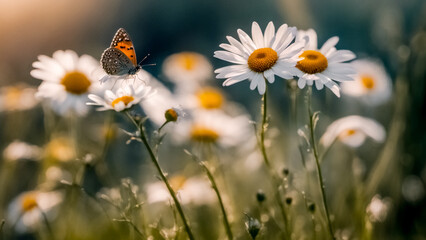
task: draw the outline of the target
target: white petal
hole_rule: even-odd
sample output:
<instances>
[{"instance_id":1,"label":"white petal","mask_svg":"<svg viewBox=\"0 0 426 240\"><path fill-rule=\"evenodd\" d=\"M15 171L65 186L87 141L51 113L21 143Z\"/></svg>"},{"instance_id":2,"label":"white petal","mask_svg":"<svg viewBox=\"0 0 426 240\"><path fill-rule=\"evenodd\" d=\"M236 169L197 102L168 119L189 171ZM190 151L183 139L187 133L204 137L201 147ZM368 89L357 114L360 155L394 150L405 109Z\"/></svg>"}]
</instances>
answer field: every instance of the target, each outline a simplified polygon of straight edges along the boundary
<instances>
[{"instance_id":1,"label":"white petal","mask_svg":"<svg viewBox=\"0 0 426 240\"><path fill-rule=\"evenodd\" d=\"M249 52L252 52L258 48L256 46L250 37L245 32L240 29L238 29L237 32L239 36L241 42Z\"/></svg>"},{"instance_id":2,"label":"white petal","mask_svg":"<svg viewBox=\"0 0 426 240\"><path fill-rule=\"evenodd\" d=\"M318 81L315 81L316 88L319 90L323 89L324 85L320 80L316 80Z\"/></svg>"},{"instance_id":3,"label":"white petal","mask_svg":"<svg viewBox=\"0 0 426 240\"><path fill-rule=\"evenodd\" d=\"M335 52L327 59L329 64L331 63L335 63L348 61L353 59L357 56L351 51L347 50L339 50Z\"/></svg>"},{"instance_id":4,"label":"white petal","mask_svg":"<svg viewBox=\"0 0 426 240\"><path fill-rule=\"evenodd\" d=\"M216 71L214 72L219 74L215 77L218 78L227 78L243 74L250 71L248 67L245 65L233 65L229 66L221 68L214 70Z\"/></svg>"},{"instance_id":5,"label":"white petal","mask_svg":"<svg viewBox=\"0 0 426 240\"><path fill-rule=\"evenodd\" d=\"M258 83L257 81L257 77L256 77L252 79L251 78L250 85L250 89L253 90L257 87Z\"/></svg>"},{"instance_id":6,"label":"white petal","mask_svg":"<svg viewBox=\"0 0 426 240\"><path fill-rule=\"evenodd\" d=\"M73 51L70 50L64 51L59 50L53 53L53 58L60 63L62 67L68 71L72 71L76 69L76 65L78 58L77 54Z\"/></svg>"},{"instance_id":7,"label":"white petal","mask_svg":"<svg viewBox=\"0 0 426 240\"><path fill-rule=\"evenodd\" d=\"M283 37L283 39L280 45L276 46L278 47L277 52L279 54L287 48L289 44L293 41L294 37L294 35L289 31L287 31ZM302 43L300 44L304 45L304 42L294 42L297 43Z\"/></svg>"},{"instance_id":8,"label":"white petal","mask_svg":"<svg viewBox=\"0 0 426 240\"><path fill-rule=\"evenodd\" d=\"M230 86L234 84L242 81L246 79L228 79L224 81L222 85L223 86Z\"/></svg>"},{"instance_id":9,"label":"white petal","mask_svg":"<svg viewBox=\"0 0 426 240\"><path fill-rule=\"evenodd\" d=\"M349 75L345 74L334 73L330 71L324 70L326 71L321 72L321 74L325 75L327 77L336 81L352 81L353 79L353 75Z\"/></svg>"},{"instance_id":10,"label":"white petal","mask_svg":"<svg viewBox=\"0 0 426 240\"><path fill-rule=\"evenodd\" d=\"M261 95L265 94L266 90L266 84L265 80L262 80L258 82L258 86L256 87L258 87L258 91L260 95Z\"/></svg>"},{"instance_id":11,"label":"white petal","mask_svg":"<svg viewBox=\"0 0 426 240\"><path fill-rule=\"evenodd\" d=\"M51 58L44 55L39 55L41 56L38 56L39 61L44 65L44 68L42 69L50 69L47 71L52 72L53 72L59 76L61 76L65 74L65 70L58 62Z\"/></svg>"},{"instance_id":12,"label":"white petal","mask_svg":"<svg viewBox=\"0 0 426 240\"><path fill-rule=\"evenodd\" d=\"M247 54L236 47L232 45L228 44L221 44L218 46L228 51L236 54L241 56L245 58L248 58Z\"/></svg>"},{"instance_id":13,"label":"white petal","mask_svg":"<svg viewBox=\"0 0 426 240\"><path fill-rule=\"evenodd\" d=\"M76 69L82 72L86 73L86 75L90 78L91 75L92 77L93 72L98 66L99 65L98 61L91 56L87 55L82 55L78 60L76 67Z\"/></svg>"},{"instance_id":14,"label":"white petal","mask_svg":"<svg viewBox=\"0 0 426 240\"><path fill-rule=\"evenodd\" d=\"M263 73L265 78L267 79L269 83L273 83L275 81L274 72L272 69L270 69L268 70Z\"/></svg>"},{"instance_id":15,"label":"white petal","mask_svg":"<svg viewBox=\"0 0 426 240\"><path fill-rule=\"evenodd\" d=\"M323 45L320 50L321 53L326 54L327 54L330 49L334 48L337 43L338 43L339 39L336 35L335 37L333 37L327 40Z\"/></svg>"},{"instance_id":16,"label":"white petal","mask_svg":"<svg viewBox=\"0 0 426 240\"><path fill-rule=\"evenodd\" d=\"M306 41L305 50L317 50L317 36L316 32L312 29L308 29L307 31L299 31L297 37L297 41Z\"/></svg>"},{"instance_id":17,"label":"white petal","mask_svg":"<svg viewBox=\"0 0 426 240\"><path fill-rule=\"evenodd\" d=\"M273 67L272 69L274 70L274 74L284 79L292 79L294 75L295 74L292 74L286 71L280 70L275 70Z\"/></svg>"},{"instance_id":18,"label":"white petal","mask_svg":"<svg viewBox=\"0 0 426 240\"><path fill-rule=\"evenodd\" d=\"M238 64L243 64L247 63L247 60L240 56L236 54L230 52L224 51L215 51L214 53L214 57L218 58L222 60Z\"/></svg>"},{"instance_id":19,"label":"white petal","mask_svg":"<svg viewBox=\"0 0 426 240\"><path fill-rule=\"evenodd\" d=\"M299 78L298 82L298 86L301 90L302 89L306 86L306 78L305 80L302 76L302 78Z\"/></svg>"},{"instance_id":20,"label":"white petal","mask_svg":"<svg viewBox=\"0 0 426 240\"><path fill-rule=\"evenodd\" d=\"M239 49L240 51L245 53L245 55L243 55L248 57L251 51L242 44L237 40L234 38L230 36L225 37L227 38L231 45Z\"/></svg>"},{"instance_id":21,"label":"white petal","mask_svg":"<svg viewBox=\"0 0 426 240\"><path fill-rule=\"evenodd\" d=\"M261 30L257 22L253 22L252 25L252 35L253 41L256 47L257 48L261 48L265 47L264 42L264 38Z\"/></svg>"},{"instance_id":22,"label":"white petal","mask_svg":"<svg viewBox=\"0 0 426 240\"><path fill-rule=\"evenodd\" d=\"M303 49L303 44L299 42L291 44L288 48L281 52L279 57L282 58L291 58L296 56L298 57L301 53L302 47Z\"/></svg>"},{"instance_id":23,"label":"white petal","mask_svg":"<svg viewBox=\"0 0 426 240\"><path fill-rule=\"evenodd\" d=\"M288 27L287 24L282 24L277 31L275 39L272 45L271 46L272 49L276 49L282 45L282 41L283 41L286 39L284 38Z\"/></svg>"},{"instance_id":24,"label":"white petal","mask_svg":"<svg viewBox=\"0 0 426 240\"><path fill-rule=\"evenodd\" d=\"M273 22L271 22L273 21L269 22L265 31L264 40L264 45L265 47L269 47L271 46L274 39L275 29Z\"/></svg>"},{"instance_id":25,"label":"white petal","mask_svg":"<svg viewBox=\"0 0 426 240\"><path fill-rule=\"evenodd\" d=\"M324 81L324 85L326 85L336 96L340 98L340 87L334 82L330 80L325 82Z\"/></svg>"},{"instance_id":26,"label":"white petal","mask_svg":"<svg viewBox=\"0 0 426 240\"><path fill-rule=\"evenodd\" d=\"M35 78L46 81L54 83L59 83L59 81L60 79L56 76L52 74L41 70L35 69L30 72L30 75Z\"/></svg>"}]
</instances>

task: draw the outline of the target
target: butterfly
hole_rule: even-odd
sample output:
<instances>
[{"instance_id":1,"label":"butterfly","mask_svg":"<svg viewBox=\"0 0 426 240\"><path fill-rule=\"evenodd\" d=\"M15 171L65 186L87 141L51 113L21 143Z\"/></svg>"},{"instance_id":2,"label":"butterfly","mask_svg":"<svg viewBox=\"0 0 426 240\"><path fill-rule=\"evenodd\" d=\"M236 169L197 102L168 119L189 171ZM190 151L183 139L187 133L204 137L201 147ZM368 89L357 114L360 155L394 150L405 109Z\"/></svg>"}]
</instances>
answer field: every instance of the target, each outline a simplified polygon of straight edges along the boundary
<instances>
[{"instance_id":1,"label":"butterfly","mask_svg":"<svg viewBox=\"0 0 426 240\"><path fill-rule=\"evenodd\" d=\"M114 75L118 76L127 75L132 75L136 74L141 67L137 62L136 55L133 43L125 29L121 28L117 30L117 31L112 40L110 47L105 50L102 55L100 60L102 67L108 75Z\"/></svg>"}]
</instances>

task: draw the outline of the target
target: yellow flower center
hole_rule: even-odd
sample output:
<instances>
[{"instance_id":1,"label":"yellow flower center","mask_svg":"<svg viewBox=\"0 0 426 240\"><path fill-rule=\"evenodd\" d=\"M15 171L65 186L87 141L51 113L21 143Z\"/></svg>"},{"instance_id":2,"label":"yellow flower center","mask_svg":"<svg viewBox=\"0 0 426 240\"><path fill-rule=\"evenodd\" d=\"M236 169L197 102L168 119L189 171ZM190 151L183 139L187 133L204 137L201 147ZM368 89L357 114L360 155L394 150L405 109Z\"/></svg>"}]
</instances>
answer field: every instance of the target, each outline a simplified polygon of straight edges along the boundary
<instances>
[{"instance_id":1,"label":"yellow flower center","mask_svg":"<svg viewBox=\"0 0 426 240\"><path fill-rule=\"evenodd\" d=\"M22 94L22 90L20 88L16 87L10 87L8 88L7 88L5 96L6 96L5 98L7 99L6 103L10 102L14 103L18 103L20 101Z\"/></svg>"},{"instance_id":2,"label":"yellow flower center","mask_svg":"<svg viewBox=\"0 0 426 240\"><path fill-rule=\"evenodd\" d=\"M76 71L74 72L70 72L65 75L62 79L60 83L64 86L66 91L73 94L83 94L87 92L89 87L91 83L85 74Z\"/></svg>"},{"instance_id":3,"label":"yellow flower center","mask_svg":"<svg viewBox=\"0 0 426 240\"><path fill-rule=\"evenodd\" d=\"M369 90L373 89L375 85L375 81L374 80L371 76L365 75L366 76L361 76L361 80L362 84L365 88Z\"/></svg>"},{"instance_id":4,"label":"yellow flower center","mask_svg":"<svg viewBox=\"0 0 426 240\"><path fill-rule=\"evenodd\" d=\"M296 67L301 70L301 71L306 73L311 74L319 73L323 71L328 68L328 63L327 59L321 52L313 50L306 50L298 57L303 57L304 59L297 62Z\"/></svg>"},{"instance_id":5,"label":"yellow flower center","mask_svg":"<svg viewBox=\"0 0 426 240\"><path fill-rule=\"evenodd\" d=\"M58 137L50 141L46 148L46 155L54 160L58 160L64 162L72 160L76 158L74 150L73 144L70 139L63 137Z\"/></svg>"},{"instance_id":6,"label":"yellow flower center","mask_svg":"<svg viewBox=\"0 0 426 240\"><path fill-rule=\"evenodd\" d=\"M256 50L249 56L247 64L252 71L260 73L265 71L273 67L277 61L278 59L278 55L276 51L271 48L261 48Z\"/></svg>"},{"instance_id":7,"label":"yellow flower center","mask_svg":"<svg viewBox=\"0 0 426 240\"><path fill-rule=\"evenodd\" d=\"M198 99L201 106L202 107L206 109L216 109L221 107L224 101L224 99L222 95L218 90L211 88L207 88L200 90L197 94Z\"/></svg>"},{"instance_id":8,"label":"yellow flower center","mask_svg":"<svg viewBox=\"0 0 426 240\"><path fill-rule=\"evenodd\" d=\"M192 140L200 142L211 143L212 143L216 142L219 137L219 134L215 131L209 128L203 126L195 125L191 130L191 136Z\"/></svg>"},{"instance_id":9,"label":"yellow flower center","mask_svg":"<svg viewBox=\"0 0 426 240\"><path fill-rule=\"evenodd\" d=\"M178 61L181 67L184 69L188 71L190 71L194 69L197 63L197 57L195 54L189 53L181 53L180 55L179 53Z\"/></svg>"},{"instance_id":10,"label":"yellow flower center","mask_svg":"<svg viewBox=\"0 0 426 240\"><path fill-rule=\"evenodd\" d=\"M123 96L118 98L117 98L111 102L112 107L113 107L120 102L123 102L125 105L126 106L132 101L134 100L134 97L130 96Z\"/></svg>"},{"instance_id":11,"label":"yellow flower center","mask_svg":"<svg viewBox=\"0 0 426 240\"><path fill-rule=\"evenodd\" d=\"M174 191L177 191L181 189L185 183L187 179L183 176L181 175L177 175L172 177L171 177L169 181L171 186Z\"/></svg>"},{"instance_id":12,"label":"yellow flower center","mask_svg":"<svg viewBox=\"0 0 426 240\"><path fill-rule=\"evenodd\" d=\"M21 207L23 212L27 212L32 210L38 206L38 204L36 200L36 194L34 193L26 193L22 198L21 203Z\"/></svg>"},{"instance_id":13,"label":"yellow flower center","mask_svg":"<svg viewBox=\"0 0 426 240\"><path fill-rule=\"evenodd\" d=\"M357 132L356 131L355 129L347 129L340 133L339 137L342 138L348 137L353 135Z\"/></svg>"}]
</instances>

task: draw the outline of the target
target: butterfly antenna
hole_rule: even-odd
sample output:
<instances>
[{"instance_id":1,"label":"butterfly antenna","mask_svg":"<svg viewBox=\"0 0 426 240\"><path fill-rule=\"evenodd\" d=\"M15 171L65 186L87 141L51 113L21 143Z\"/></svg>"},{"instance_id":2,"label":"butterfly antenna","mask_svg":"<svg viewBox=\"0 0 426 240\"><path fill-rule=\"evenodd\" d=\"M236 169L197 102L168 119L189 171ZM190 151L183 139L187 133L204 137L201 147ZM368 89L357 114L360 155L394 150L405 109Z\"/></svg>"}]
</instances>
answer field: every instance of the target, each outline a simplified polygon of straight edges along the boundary
<instances>
[{"instance_id":1,"label":"butterfly antenna","mask_svg":"<svg viewBox=\"0 0 426 240\"><path fill-rule=\"evenodd\" d=\"M149 52L139 63L138 65L139 65L150 56Z\"/></svg>"},{"instance_id":2,"label":"butterfly antenna","mask_svg":"<svg viewBox=\"0 0 426 240\"><path fill-rule=\"evenodd\" d=\"M141 65L141 67L150 66L156 66L156 63L151 63L153 64L147 64Z\"/></svg>"}]
</instances>

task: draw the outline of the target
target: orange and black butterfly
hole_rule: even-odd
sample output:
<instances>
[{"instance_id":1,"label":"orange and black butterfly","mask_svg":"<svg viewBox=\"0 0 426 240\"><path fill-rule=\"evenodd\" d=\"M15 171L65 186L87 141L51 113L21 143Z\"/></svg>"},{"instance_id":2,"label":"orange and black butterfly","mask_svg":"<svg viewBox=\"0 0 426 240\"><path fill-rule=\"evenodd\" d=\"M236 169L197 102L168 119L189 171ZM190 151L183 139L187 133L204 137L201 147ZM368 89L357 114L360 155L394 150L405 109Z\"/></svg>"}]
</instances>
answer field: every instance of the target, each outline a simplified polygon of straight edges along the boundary
<instances>
[{"instance_id":1,"label":"orange and black butterfly","mask_svg":"<svg viewBox=\"0 0 426 240\"><path fill-rule=\"evenodd\" d=\"M110 47L106 49L103 53L101 57L101 64L103 68L108 75L118 75L116 76L125 75L132 75L136 74L141 67L137 62L136 55L133 43L128 33L121 27L115 34L111 43Z\"/></svg>"}]
</instances>

